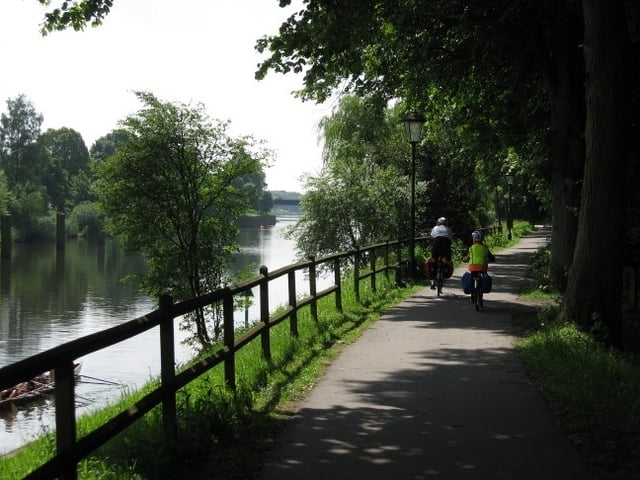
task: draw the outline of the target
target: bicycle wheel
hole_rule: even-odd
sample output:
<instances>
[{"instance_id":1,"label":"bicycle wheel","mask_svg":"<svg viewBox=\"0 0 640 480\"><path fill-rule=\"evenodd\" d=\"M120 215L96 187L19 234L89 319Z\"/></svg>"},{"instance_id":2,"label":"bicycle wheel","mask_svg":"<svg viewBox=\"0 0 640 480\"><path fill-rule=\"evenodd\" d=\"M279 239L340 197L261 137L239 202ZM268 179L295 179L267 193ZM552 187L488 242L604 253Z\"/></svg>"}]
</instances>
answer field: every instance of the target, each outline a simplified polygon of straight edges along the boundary
<instances>
[{"instance_id":1,"label":"bicycle wheel","mask_svg":"<svg viewBox=\"0 0 640 480\"><path fill-rule=\"evenodd\" d=\"M440 297L442 293L442 290L444 281L442 268L441 264L438 269L437 278L436 277L437 296Z\"/></svg>"},{"instance_id":2,"label":"bicycle wheel","mask_svg":"<svg viewBox=\"0 0 640 480\"><path fill-rule=\"evenodd\" d=\"M482 292L480 284L480 280L478 276L474 276L473 283L473 295L475 307L476 311L479 311L481 307L482 299Z\"/></svg>"}]
</instances>

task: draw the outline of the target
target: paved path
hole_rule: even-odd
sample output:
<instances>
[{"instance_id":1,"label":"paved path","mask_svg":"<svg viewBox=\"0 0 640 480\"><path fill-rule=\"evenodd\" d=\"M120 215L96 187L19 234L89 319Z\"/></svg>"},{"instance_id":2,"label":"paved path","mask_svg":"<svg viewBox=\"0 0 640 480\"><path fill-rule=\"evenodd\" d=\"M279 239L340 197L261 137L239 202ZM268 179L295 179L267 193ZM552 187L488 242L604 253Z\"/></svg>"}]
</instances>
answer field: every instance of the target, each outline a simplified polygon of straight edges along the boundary
<instances>
[{"instance_id":1,"label":"paved path","mask_svg":"<svg viewBox=\"0 0 640 480\"><path fill-rule=\"evenodd\" d=\"M591 477L572 446L559 430L545 400L531 383L513 348L512 314L528 308L516 300L520 279L525 277L532 254L548 240L548 231L540 231L522 240L517 246L500 252L489 270L494 279L494 291L485 297L485 310L477 313L461 290L459 279L465 268L458 268L446 285L443 299L427 287L390 310L335 360L301 406L295 418L283 433L269 463L260 476L260 480L425 479L573 479L587 479Z\"/></svg>"}]
</instances>

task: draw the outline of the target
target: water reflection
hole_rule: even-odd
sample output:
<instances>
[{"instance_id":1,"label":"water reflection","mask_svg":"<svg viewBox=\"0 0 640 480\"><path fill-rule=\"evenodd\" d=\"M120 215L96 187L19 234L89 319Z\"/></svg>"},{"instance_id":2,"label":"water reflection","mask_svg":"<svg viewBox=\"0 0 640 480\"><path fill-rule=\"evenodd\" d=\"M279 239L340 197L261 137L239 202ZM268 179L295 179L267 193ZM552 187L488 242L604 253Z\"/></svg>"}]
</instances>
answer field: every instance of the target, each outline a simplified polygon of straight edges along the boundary
<instances>
[{"instance_id":1,"label":"water reflection","mask_svg":"<svg viewBox=\"0 0 640 480\"><path fill-rule=\"evenodd\" d=\"M3 260L0 266L0 365L6 365L74 339L115 326L143 315L156 308L155 302L137 291L134 283L121 281L123 277L144 273L144 261L138 256L125 256L114 241L69 240L63 253L56 251L55 245L13 247L11 261ZM98 408L119 398L123 388L136 388L160 371L158 329L153 329L140 336L83 358L82 376L77 388L79 414ZM284 238L284 232L295 220L279 220L274 227L263 229L243 229L240 238L242 250L233 260L233 268L237 271L247 268L256 275L261 264L273 270L292 263L295 255L293 242ZM50 397L13 411L0 411L0 454L18 447L34 435L54 424ZM286 283L282 287L270 286L270 302L273 307L287 302ZM179 362L187 360L193 352L183 346L177 346L176 353ZM246 313L251 320L258 318L259 307L254 303ZM244 323L245 311L236 313L236 324ZM176 328L176 338L184 338L183 332Z\"/></svg>"}]
</instances>

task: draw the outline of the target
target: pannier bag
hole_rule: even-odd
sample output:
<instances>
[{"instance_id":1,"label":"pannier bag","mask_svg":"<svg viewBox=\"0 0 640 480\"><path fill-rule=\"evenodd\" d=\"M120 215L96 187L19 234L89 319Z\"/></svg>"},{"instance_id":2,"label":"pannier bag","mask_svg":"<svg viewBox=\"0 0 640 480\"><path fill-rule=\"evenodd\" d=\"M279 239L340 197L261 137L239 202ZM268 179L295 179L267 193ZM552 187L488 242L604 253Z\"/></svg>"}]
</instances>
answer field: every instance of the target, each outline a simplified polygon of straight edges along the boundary
<instances>
[{"instance_id":1,"label":"pannier bag","mask_svg":"<svg viewBox=\"0 0 640 480\"><path fill-rule=\"evenodd\" d=\"M466 272L462 275L461 280L461 282L462 288L465 294L470 294L472 289L472 277L470 273L471 272Z\"/></svg>"},{"instance_id":2,"label":"pannier bag","mask_svg":"<svg viewBox=\"0 0 640 480\"><path fill-rule=\"evenodd\" d=\"M437 271L436 273L437 264L435 258L431 257L425 262L425 266L427 274L429 278L435 278Z\"/></svg>"},{"instance_id":3,"label":"pannier bag","mask_svg":"<svg viewBox=\"0 0 640 480\"><path fill-rule=\"evenodd\" d=\"M481 273L481 280L480 282L483 293L490 293L492 288L492 278L489 274L485 273Z\"/></svg>"},{"instance_id":4,"label":"pannier bag","mask_svg":"<svg viewBox=\"0 0 640 480\"><path fill-rule=\"evenodd\" d=\"M461 282L462 288L465 294L470 294L473 286L472 277L470 272L465 272L461 278ZM492 289L492 277L486 273L482 273L480 279L480 285L482 289L483 293L490 293Z\"/></svg>"},{"instance_id":5,"label":"pannier bag","mask_svg":"<svg viewBox=\"0 0 640 480\"><path fill-rule=\"evenodd\" d=\"M425 267L428 277L434 279L437 275L437 262L435 258L431 257L425 262ZM453 274L454 269L453 267L453 263L448 261L444 261L444 278L446 279L450 278Z\"/></svg>"}]
</instances>

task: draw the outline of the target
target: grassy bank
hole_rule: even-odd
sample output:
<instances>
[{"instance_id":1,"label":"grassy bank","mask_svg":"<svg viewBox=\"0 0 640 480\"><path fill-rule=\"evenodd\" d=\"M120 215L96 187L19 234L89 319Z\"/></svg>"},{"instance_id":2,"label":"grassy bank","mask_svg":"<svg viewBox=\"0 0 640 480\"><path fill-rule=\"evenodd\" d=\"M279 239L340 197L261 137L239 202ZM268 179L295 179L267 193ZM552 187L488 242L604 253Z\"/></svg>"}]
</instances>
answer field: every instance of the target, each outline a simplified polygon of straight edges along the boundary
<instances>
[{"instance_id":1,"label":"grassy bank","mask_svg":"<svg viewBox=\"0 0 640 480\"><path fill-rule=\"evenodd\" d=\"M586 462L596 474L598 479L637 479L640 471L640 368L622 355L599 344L589 335L578 330L574 325L551 322L521 341L517 348L531 375L545 395L563 430L573 442Z\"/></svg>"},{"instance_id":2,"label":"grassy bank","mask_svg":"<svg viewBox=\"0 0 640 480\"><path fill-rule=\"evenodd\" d=\"M262 358L259 338L237 353L238 390L232 393L224 387L223 366L216 367L178 392L179 436L171 446L162 445L162 421L159 407L123 432L80 465L79 474L80 479L211 479L231 479L250 478L252 471L261 463L258 455L268 447L293 413L292 407L311 388L326 366L339 352L342 347L355 340L361 332L389 308L416 291L418 287L396 288L392 282L379 275L376 293L368 290L369 281L361 283L361 301L357 303L352 292L343 292L343 313L335 309L333 296L321 300L318 307L319 317L317 323L312 319L308 308L298 314L299 337L290 338L288 322L283 322L271 330L272 359L268 362ZM22 478L51 456L55 450L54 435L46 434L15 454L0 460L0 478L5 480ZM78 419L79 438L134 402L143 392L134 392L125 396L120 404Z\"/></svg>"},{"instance_id":3,"label":"grassy bank","mask_svg":"<svg viewBox=\"0 0 640 480\"><path fill-rule=\"evenodd\" d=\"M545 278L549 253L548 249L541 249L532 263L532 274L536 281L533 287L524 293L526 299L543 302L537 316L521 326L528 332L517 345L517 349L531 376L544 394L562 429L572 441L586 463L594 473L596 479L617 480L638 479L640 470L640 365L620 352L607 347L587 333L580 331L574 324L557 322L557 316L561 295L549 288Z\"/></svg>"}]
</instances>

